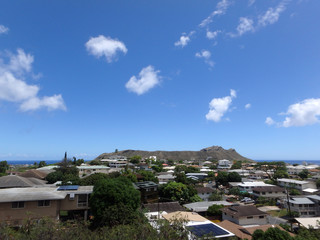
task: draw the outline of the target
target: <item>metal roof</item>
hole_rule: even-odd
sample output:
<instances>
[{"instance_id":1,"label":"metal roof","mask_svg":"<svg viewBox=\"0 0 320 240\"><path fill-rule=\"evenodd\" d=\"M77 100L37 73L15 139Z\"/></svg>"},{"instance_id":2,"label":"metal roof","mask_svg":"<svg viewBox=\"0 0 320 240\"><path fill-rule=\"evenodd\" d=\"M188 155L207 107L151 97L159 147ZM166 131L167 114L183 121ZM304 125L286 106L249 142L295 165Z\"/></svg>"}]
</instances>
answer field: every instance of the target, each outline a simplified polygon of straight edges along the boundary
<instances>
[{"instance_id":1,"label":"metal roof","mask_svg":"<svg viewBox=\"0 0 320 240\"><path fill-rule=\"evenodd\" d=\"M314 202L308 198L306 197L302 197L300 198L290 198L289 201L290 203L297 204L314 204Z\"/></svg>"},{"instance_id":2,"label":"metal roof","mask_svg":"<svg viewBox=\"0 0 320 240\"><path fill-rule=\"evenodd\" d=\"M49 200L60 200L65 198L67 194L67 192L59 192L54 188L10 188L8 189L0 189L0 202L9 202L26 201L30 201Z\"/></svg>"},{"instance_id":3,"label":"metal roof","mask_svg":"<svg viewBox=\"0 0 320 240\"><path fill-rule=\"evenodd\" d=\"M233 204L226 201L205 201L201 202L196 202L182 205L185 207L193 211L198 212L203 212L207 211L208 208L213 205L217 205L232 206Z\"/></svg>"}]
</instances>

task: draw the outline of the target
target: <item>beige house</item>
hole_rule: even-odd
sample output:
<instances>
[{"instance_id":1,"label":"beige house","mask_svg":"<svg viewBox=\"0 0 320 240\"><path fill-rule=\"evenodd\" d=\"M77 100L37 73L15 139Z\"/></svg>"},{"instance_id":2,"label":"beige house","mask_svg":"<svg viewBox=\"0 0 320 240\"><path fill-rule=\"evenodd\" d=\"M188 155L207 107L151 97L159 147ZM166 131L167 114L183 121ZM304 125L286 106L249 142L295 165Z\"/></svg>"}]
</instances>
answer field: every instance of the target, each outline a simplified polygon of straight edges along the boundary
<instances>
[{"instance_id":1,"label":"beige house","mask_svg":"<svg viewBox=\"0 0 320 240\"><path fill-rule=\"evenodd\" d=\"M267 216L268 214L259 210L254 206L231 206L233 207L229 207L222 209L222 219L224 220L228 220L239 225L264 225L268 223Z\"/></svg>"},{"instance_id":2,"label":"beige house","mask_svg":"<svg viewBox=\"0 0 320 240\"><path fill-rule=\"evenodd\" d=\"M21 225L25 219L29 218L36 220L45 217L57 220L59 220L61 213L74 213L80 215L86 219L87 219L89 206L88 205L88 199L93 190L93 186L75 186L77 187L66 189L61 189L61 187L23 188L0 189L0 222L6 222L13 225Z\"/></svg>"},{"instance_id":3,"label":"beige house","mask_svg":"<svg viewBox=\"0 0 320 240\"><path fill-rule=\"evenodd\" d=\"M277 186L263 186L261 187L253 188L252 191L253 192L252 194L257 197L275 198L285 197L286 195L285 189Z\"/></svg>"}]
</instances>

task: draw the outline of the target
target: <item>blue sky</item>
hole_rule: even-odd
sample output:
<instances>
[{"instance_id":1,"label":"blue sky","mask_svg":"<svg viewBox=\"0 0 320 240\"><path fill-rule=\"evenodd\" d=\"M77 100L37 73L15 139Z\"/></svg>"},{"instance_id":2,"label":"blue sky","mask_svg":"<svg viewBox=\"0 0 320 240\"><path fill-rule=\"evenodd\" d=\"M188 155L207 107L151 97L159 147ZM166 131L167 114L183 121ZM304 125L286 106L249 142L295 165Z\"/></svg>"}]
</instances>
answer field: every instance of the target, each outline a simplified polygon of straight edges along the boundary
<instances>
[{"instance_id":1,"label":"blue sky","mask_svg":"<svg viewBox=\"0 0 320 240\"><path fill-rule=\"evenodd\" d=\"M197 150L214 145L236 149L240 154L253 159L275 159L320 160L319 140L320 132L320 14L320 0L217 0L194 1L189 0L85 1L42 1L6 1L1 3L0 18L0 160L39 159L61 159L66 151L70 155L91 160L101 153L127 149L154 150Z\"/></svg>"}]
</instances>

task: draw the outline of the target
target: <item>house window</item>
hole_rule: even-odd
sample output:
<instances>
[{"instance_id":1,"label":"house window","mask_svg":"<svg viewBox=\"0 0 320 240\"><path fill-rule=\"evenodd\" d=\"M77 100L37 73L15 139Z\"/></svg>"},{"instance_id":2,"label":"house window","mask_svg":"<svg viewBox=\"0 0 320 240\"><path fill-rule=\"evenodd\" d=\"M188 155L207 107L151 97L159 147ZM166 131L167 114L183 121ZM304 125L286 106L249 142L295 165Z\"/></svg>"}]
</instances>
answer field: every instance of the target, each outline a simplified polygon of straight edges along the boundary
<instances>
[{"instance_id":1,"label":"house window","mask_svg":"<svg viewBox=\"0 0 320 240\"><path fill-rule=\"evenodd\" d=\"M87 198L88 200L87 194L79 194L78 197L78 207L86 207L88 205L87 202Z\"/></svg>"},{"instance_id":2,"label":"house window","mask_svg":"<svg viewBox=\"0 0 320 240\"><path fill-rule=\"evenodd\" d=\"M42 200L38 201L38 207L41 207L50 206L50 200Z\"/></svg>"},{"instance_id":3,"label":"house window","mask_svg":"<svg viewBox=\"0 0 320 240\"><path fill-rule=\"evenodd\" d=\"M269 194L272 194L272 192L269 192Z\"/></svg>"},{"instance_id":4,"label":"house window","mask_svg":"<svg viewBox=\"0 0 320 240\"><path fill-rule=\"evenodd\" d=\"M262 191L262 195L265 195L267 193L263 192Z\"/></svg>"},{"instance_id":5,"label":"house window","mask_svg":"<svg viewBox=\"0 0 320 240\"><path fill-rule=\"evenodd\" d=\"M12 208L24 208L24 202L12 202Z\"/></svg>"},{"instance_id":6,"label":"house window","mask_svg":"<svg viewBox=\"0 0 320 240\"><path fill-rule=\"evenodd\" d=\"M302 204L299 204L299 207L302 207Z\"/></svg>"},{"instance_id":7,"label":"house window","mask_svg":"<svg viewBox=\"0 0 320 240\"><path fill-rule=\"evenodd\" d=\"M259 216L260 219L264 218L264 216Z\"/></svg>"},{"instance_id":8,"label":"house window","mask_svg":"<svg viewBox=\"0 0 320 240\"><path fill-rule=\"evenodd\" d=\"M252 219L254 217L252 216L248 216L247 219Z\"/></svg>"},{"instance_id":9,"label":"house window","mask_svg":"<svg viewBox=\"0 0 320 240\"><path fill-rule=\"evenodd\" d=\"M309 215L315 215L315 212L309 212Z\"/></svg>"}]
</instances>

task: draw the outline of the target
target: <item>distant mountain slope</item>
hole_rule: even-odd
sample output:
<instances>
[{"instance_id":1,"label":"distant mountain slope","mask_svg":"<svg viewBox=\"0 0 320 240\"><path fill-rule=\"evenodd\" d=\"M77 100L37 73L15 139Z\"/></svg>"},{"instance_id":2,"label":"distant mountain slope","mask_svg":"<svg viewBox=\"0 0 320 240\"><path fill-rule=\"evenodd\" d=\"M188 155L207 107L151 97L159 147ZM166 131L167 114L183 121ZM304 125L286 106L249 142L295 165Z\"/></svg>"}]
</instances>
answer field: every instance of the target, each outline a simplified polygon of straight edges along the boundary
<instances>
[{"instance_id":1,"label":"distant mountain slope","mask_svg":"<svg viewBox=\"0 0 320 240\"><path fill-rule=\"evenodd\" d=\"M143 158L147 158L151 156L155 156L159 159L185 160L208 160L206 159L219 160L225 159L232 160L245 160L252 161L252 160L242 156L238 153L237 153L235 149L229 149L227 150L219 146L213 146L211 147L205 148L199 151L152 151L130 150L119 151L116 153L104 153L98 156L95 160L106 159L110 156L115 155L119 155L123 156L130 157L137 155L141 156Z\"/></svg>"}]
</instances>

